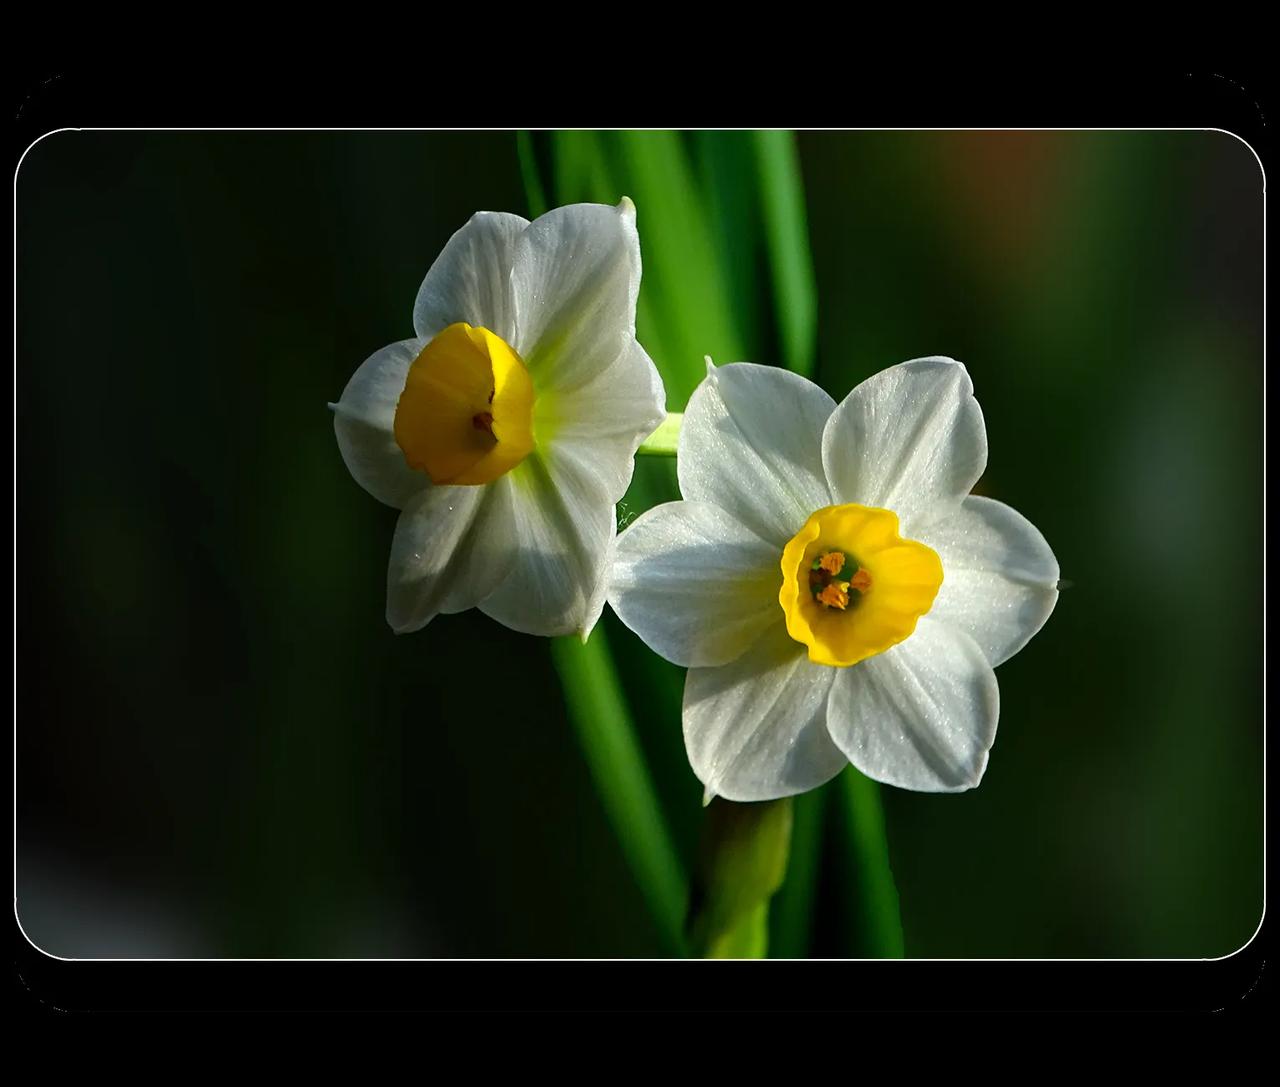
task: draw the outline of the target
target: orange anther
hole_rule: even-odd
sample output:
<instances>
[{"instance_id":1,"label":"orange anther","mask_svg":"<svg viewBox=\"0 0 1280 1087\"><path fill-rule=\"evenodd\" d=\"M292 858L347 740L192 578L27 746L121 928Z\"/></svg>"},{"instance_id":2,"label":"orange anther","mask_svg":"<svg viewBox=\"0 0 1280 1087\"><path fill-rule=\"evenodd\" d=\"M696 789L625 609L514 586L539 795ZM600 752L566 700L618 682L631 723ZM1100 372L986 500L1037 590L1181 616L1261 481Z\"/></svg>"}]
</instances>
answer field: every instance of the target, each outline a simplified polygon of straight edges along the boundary
<instances>
[{"instance_id":1,"label":"orange anther","mask_svg":"<svg viewBox=\"0 0 1280 1087\"><path fill-rule=\"evenodd\" d=\"M822 556L820 560L820 565L822 569L833 576L839 573L843 568L846 562L846 558L841 552L833 551Z\"/></svg>"},{"instance_id":2,"label":"orange anther","mask_svg":"<svg viewBox=\"0 0 1280 1087\"><path fill-rule=\"evenodd\" d=\"M830 583L817 595L817 600L824 605L842 610L847 607L849 600L847 592L840 587L842 583Z\"/></svg>"}]
</instances>

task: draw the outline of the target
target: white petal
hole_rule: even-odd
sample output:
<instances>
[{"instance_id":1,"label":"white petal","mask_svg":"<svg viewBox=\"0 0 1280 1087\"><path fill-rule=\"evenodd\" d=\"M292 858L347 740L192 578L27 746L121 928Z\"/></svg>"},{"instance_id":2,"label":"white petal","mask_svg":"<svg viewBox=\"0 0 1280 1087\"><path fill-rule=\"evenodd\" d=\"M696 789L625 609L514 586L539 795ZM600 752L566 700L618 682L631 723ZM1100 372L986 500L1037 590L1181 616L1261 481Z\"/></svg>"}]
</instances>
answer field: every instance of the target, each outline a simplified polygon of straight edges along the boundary
<instances>
[{"instance_id":1,"label":"white petal","mask_svg":"<svg viewBox=\"0 0 1280 1087\"><path fill-rule=\"evenodd\" d=\"M520 236L514 248L511 287L517 318L516 340L510 341L527 365L540 395L546 389L571 389L588 381L615 362L634 335L635 309L641 274L640 250L633 212L604 205L578 204L555 209L534 221Z\"/></svg>"},{"instance_id":2,"label":"white petal","mask_svg":"<svg viewBox=\"0 0 1280 1087\"><path fill-rule=\"evenodd\" d=\"M405 340L380 349L361 364L348 383L337 404L333 404L335 432L342 457L355 480L378 500L393 507L402 508L412 497L431 484L426 476L409 468L393 434L394 415L408 369L423 345L420 340Z\"/></svg>"},{"instance_id":3,"label":"white petal","mask_svg":"<svg viewBox=\"0 0 1280 1087\"><path fill-rule=\"evenodd\" d=\"M782 623L765 633L752 648L727 666L689 670L682 709L686 749L692 768L708 791L736 801L761 801L797 794L821 785L839 773L848 762L829 737L825 723L827 699L836 670L809 663L805 648L788 637Z\"/></svg>"},{"instance_id":4,"label":"white petal","mask_svg":"<svg viewBox=\"0 0 1280 1087\"><path fill-rule=\"evenodd\" d=\"M578 445L536 449L522 463L491 485L510 495L513 543L512 566L504 581L480 603L481 611L514 630L539 635L588 634L602 612L607 586L606 578L616 527L612 469L597 462Z\"/></svg>"},{"instance_id":5,"label":"white petal","mask_svg":"<svg viewBox=\"0 0 1280 1087\"><path fill-rule=\"evenodd\" d=\"M510 280L514 250L517 240L530 223L524 218L509 213L477 212L455 233L432 265L418 291L413 310L413 325L419 337L429 340L450 324L462 321L474 326L487 328L510 344L514 343L515 317L512 305Z\"/></svg>"},{"instance_id":6,"label":"white petal","mask_svg":"<svg viewBox=\"0 0 1280 1087\"><path fill-rule=\"evenodd\" d=\"M650 649L672 662L689 668L724 665L744 653L768 626L779 623L783 615L778 596L782 578L777 547L763 540L718 507L705 503L683 501L664 504L647 511L618 536L608 600L625 625L638 634Z\"/></svg>"},{"instance_id":7,"label":"white petal","mask_svg":"<svg viewBox=\"0 0 1280 1087\"><path fill-rule=\"evenodd\" d=\"M924 616L911 636L886 652L840 671L831 691L826 723L836 744L860 771L878 781L915 791L954 792L976 787L982 776L995 735L999 708L998 688L992 668L976 643L962 632Z\"/></svg>"},{"instance_id":8,"label":"white petal","mask_svg":"<svg viewBox=\"0 0 1280 1087\"><path fill-rule=\"evenodd\" d=\"M836 405L820 387L789 371L743 362L708 368L708 376L692 395L685 413L679 440L677 470L683 498L720 505L766 540L783 547L814 511L832 503L823 472L821 439L824 425Z\"/></svg>"},{"instance_id":9,"label":"white petal","mask_svg":"<svg viewBox=\"0 0 1280 1087\"><path fill-rule=\"evenodd\" d=\"M630 338L622 353L594 378L572 390L553 390L539 394L534 407L535 434L551 434L550 447L575 446L582 460L593 461L612 504L621 499L632 479L635 451L666 417L664 387L653 362L634 338Z\"/></svg>"},{"instance_id":10,"label":"white petal","mask_svg":"<svg viewBox=\"0 0 1280 1087\"><path fill-rule=\"evenodd\" d=\"M506 478L515 513L518 553L512 574L481 606L486 613L513 629L544 635L591 632L603 608L616 525L616 505L631 482L636 448L665 418L665 394L654 364L633 337L628 336L622 353L592 379L572 390L540 390L535 406L535 433L551 437Z\"/></svg>"},{"instance_id":11,"label":"white petal","mask_svg":"<svg viewBox=\"0 0 1280 1087\"><path fill-rule=\"evenodd\" d=\"M436 614L457 612L477 606L502 580L515 558L514 526L509 495L497 485L480 486L431 487L411 501L401 513L394 536L388 570L387 621L398 634L424 627Z\"/></svg>"},{"instance_id":12,"label":"white petal","mask_svg":"<svg viewBox=\"0 0 1280 1087\"><path fill-rule=\"evenodd\" d=\"M965 366L948 358L923 358L897 365L881 372L858 385L829 417L823 439L823 459L830 488L838 503L853 503L894 510L906 532L952 511L980 477L986 465L987 445L984 422Z\"/></svg>"},{"instance_id":13,"label":"white petal","mask_svg":"<svg viewBox=\"0 0 1280 1087\"><path fill-rule=\"evenodd\" d=\"M1044 537L1025 517L1003 503L979 496L968 496L957 513L927 528L920 539L938 552L942 562L944 580L929 616L965 631L978 643L994 667L1017 653L1044 624L1058 600L1059 565Z\"/></svg>"}]
</instances>

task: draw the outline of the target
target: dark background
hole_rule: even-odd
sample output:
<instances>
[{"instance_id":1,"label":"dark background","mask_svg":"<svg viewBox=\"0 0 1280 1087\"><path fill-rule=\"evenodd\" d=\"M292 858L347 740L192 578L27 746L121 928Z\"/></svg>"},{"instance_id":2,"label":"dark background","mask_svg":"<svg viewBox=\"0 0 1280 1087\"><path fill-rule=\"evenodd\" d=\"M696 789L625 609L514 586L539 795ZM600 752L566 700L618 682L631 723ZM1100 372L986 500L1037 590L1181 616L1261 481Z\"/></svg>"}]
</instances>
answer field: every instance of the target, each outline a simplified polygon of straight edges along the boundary
<instances>
[{"instance_id":1,"label":"dark background","mask_svg":"<svg viewBox=\"0 0 1280 1087\"><path fill-rule=\"evenodd\" d=\"M510 133L58 133L29 150L17 177L18 915L29 938L60 956L631 956L660 947L569 727L547 646L469 612L397 639L383 621L386 561L395 515L356 486L340 462L326 406L369 352L408 333L415 288L450 234L476 209L526 210ZM882 790L909 956L1197 957L1230 954L1254 933L1262 905L1262 175L1253 153L1229 134L1206 132L802 133L799 138L819 296L818 380L836 397L883 366L937 352L967 362L986 418L992 456L979 491L1013 504L1045 532L1071 585L1044 631L1000 670L1001 728L982 787L957 797ZM676 721L650 718L635 684L634 712L678 846L691 859L702 813ZM839 853L824 865L813 953L844 954ZM607 614L603 629L624 664L648 651Z\"/></svg>"}]
</instances>

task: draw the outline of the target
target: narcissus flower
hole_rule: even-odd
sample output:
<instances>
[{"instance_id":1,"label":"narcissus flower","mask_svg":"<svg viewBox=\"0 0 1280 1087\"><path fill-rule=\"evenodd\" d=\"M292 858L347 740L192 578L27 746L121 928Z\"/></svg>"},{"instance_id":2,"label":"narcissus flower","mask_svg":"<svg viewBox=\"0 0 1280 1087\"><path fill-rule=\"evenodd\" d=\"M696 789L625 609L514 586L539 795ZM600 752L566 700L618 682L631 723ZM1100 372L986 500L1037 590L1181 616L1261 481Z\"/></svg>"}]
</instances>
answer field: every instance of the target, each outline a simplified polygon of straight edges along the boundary
<instances>
[{"instance_id":1,"label":"narcissus flower","mask_svg":"<svg viewBox=\"0 0 1280 1087\"><path fill-rule=\"evenodd\" d=\"M633 206L626 198L618 207L584 204L558 208L531 222L513 214L480 212L455 233L425 276L413 309L414 337L376 351L355 372L334 409L338 447L352 475L374 498L402 510L392 544L388 575L387 620L397 633L420 629L435 616L476 607L510 628L540 636L590 632L603 607L610 550L616 533L615 506L630 482L637 446L665 417L665 394L657 370L634 336L634 319L642 267Z\"/></svg>"},{"instance_id":2,"label":"narcissus flower","mask_svg":"<svg viewBox=\"0 0 1280 1087\"><path fill-rule=\"evenodd\" d=\"M683 501L658 506L640 517L619 536L609 601L624 623L664 658L689 668L682 711L686 753L708 793L740 801L773 799L813 789L851 763L875 780L917 791L954 792L978 785L994 740L999 704L994 668L1020 650L1047 619L1056 602L1059 570L1053 554L1037 528L1004 503L968 494L986 467L987 443L983 419L964 365L946 358L925 358L895 366L861 383L839 406L815 384L787 371L745 363L712 368L688 405L679 441L678 474Z\"/></svg>"}]
</instances>

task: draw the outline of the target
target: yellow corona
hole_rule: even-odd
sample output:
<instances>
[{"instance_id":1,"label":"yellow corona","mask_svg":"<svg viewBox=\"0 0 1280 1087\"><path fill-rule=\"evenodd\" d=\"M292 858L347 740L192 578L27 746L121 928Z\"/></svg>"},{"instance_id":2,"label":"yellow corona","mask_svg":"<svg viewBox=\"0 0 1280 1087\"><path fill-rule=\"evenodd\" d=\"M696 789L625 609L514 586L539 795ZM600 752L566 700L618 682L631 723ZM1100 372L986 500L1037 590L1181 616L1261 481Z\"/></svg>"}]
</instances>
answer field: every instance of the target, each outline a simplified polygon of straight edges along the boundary
<instances>
[{"instance_id":1,"label":"yellow corona","mask_svg":"<svg viewBox=\"0 0 1280 1087\"><path fill-rule=\"evenodd\" d=\"M875 655L906 639L915 629L918 619L930 609L944 578L941 561L931 547L900 537L898 517L892 511L848 503L817 510L785 547L781 560L783 583L779 595L790 637L807 646L809 659L817 664L846 667Z\"/></svg>"},{"instance_id":2,"label":"yellow corona","mask_svg":"<svg viewBox=\"0 0 1280 1087\"><path fill-rule=\"evenodd\" d=\"M489 483L517 466L534 448L533 425L534 390L527 369L516 351L490 330L460 322L447 326L423 348L411 365L394 415L393 433L409 467L425 473L435 485L479 485Z\"/></svg>"}]
</instances>

